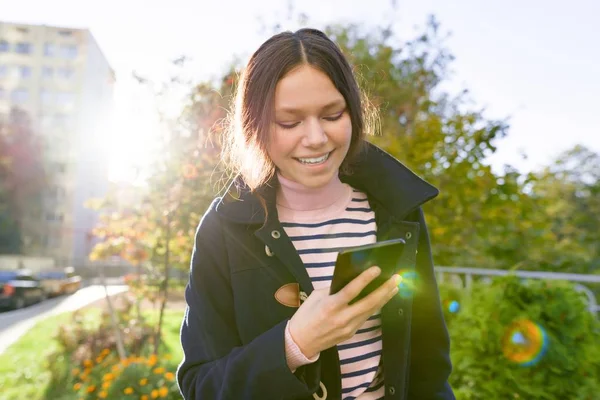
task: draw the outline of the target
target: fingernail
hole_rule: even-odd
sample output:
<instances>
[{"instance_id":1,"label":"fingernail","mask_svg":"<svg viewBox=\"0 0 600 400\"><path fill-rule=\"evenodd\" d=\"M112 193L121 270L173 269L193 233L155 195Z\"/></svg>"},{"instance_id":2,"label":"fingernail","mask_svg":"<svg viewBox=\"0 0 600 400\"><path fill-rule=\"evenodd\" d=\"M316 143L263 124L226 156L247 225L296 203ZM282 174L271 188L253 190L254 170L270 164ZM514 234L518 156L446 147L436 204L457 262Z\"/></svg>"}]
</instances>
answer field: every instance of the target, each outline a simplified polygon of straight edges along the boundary
<instances>
[{"instance_id":1,"label":"fingernail","mask_svg":"<svg viewBox=\"0 0 600 400\"><path fill-rule=\"evenodd\" d=\"M381 269L378 267L374 267L372 271L372 275L374 276L378 276L381 272Z\"/></svg>"},{"instance_id":2,"label":"fingernail","mask_svg":"<svg viewBox=\"0 0 600 400\"><path fill-rule=\"evenodd\" d=\"M397 273L394 277L394 281L396 285L400 284L402 281L402 276L398 275Z\"/></svg>"}]
</instances>

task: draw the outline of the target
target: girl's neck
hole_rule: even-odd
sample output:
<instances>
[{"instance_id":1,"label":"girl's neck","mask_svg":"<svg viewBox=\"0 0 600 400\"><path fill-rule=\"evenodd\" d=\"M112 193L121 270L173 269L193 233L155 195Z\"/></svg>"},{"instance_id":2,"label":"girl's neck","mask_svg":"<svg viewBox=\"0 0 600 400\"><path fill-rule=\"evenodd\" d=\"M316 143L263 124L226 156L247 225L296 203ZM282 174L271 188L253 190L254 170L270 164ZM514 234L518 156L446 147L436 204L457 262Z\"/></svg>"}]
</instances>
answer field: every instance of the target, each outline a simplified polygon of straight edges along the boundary
<instances>
[{"instance_id":1,"label":"girl's neck","mask_svg":"<svg viewBox=\"0 0 600 400\"><path fill-rule=\"evenodd\" d=\"M329 182L325 186L316 188L308 187L284 177L278 172L279 186L277 190L277 202L278 206L297 211L313 211L325 209L331 206L347 194L348 189L347 185L343 184L337 175Z\"/></svg>"}]
</instances>

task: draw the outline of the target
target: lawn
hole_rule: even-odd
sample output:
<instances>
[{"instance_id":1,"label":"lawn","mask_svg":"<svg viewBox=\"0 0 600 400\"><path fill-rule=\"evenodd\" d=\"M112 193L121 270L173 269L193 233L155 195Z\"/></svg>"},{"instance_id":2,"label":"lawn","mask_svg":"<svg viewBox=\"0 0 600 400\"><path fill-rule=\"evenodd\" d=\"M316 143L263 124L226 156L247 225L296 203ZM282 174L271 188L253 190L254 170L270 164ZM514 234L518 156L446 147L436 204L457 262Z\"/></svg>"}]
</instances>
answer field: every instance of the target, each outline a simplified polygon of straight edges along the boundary
<instances>
[{"instance_id":1,"label":"lawn","mask_svg":"<svg viewBox=\"0 0 600 400\"><path fill-rule=\"evenodd\" d=\"M70 400L76 398L63 388L53 387L47 361L48 355L57 350L58 345L54 338L60 326L69 322L71 318L71 313L66 313L42 320L4 352L0 357L0 384L2 400L46 400ZM183 312L179 310L166 310L165 311L163 329L163 345L160 353L171 354L172 358L171 370L174 372L178 362L183 357L179 342L179 331ZM91 326L99 324L100 314L100 309L91 307L83 311L85 323ZM59 359L55 362L61 364L60 368L69 371L72 367L67 359ZM153 311L146 311L146 317L151 321L157 321L157 313Z\"/></svg>"}]
</instances>

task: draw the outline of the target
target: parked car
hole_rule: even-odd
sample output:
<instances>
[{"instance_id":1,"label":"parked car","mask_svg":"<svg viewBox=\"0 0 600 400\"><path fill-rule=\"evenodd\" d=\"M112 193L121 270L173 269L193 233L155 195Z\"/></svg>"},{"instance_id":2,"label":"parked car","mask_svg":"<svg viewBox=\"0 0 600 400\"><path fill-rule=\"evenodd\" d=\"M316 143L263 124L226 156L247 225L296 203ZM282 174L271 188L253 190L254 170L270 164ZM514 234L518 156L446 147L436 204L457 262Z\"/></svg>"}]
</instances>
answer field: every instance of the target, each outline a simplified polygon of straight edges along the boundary
<instances>
[{"instance_id":1,"label":"parked car","mask_svg":"<svg viewBox=\"0 0 600 400\"><path fill-rule=\"evenodd\" d=\"M45 300L46 296L45 292L39 280L27 270L11 270L9 271L0 271L0 308L17 309Z\"/></svg>"},{"instance_id":2,"label":"parked car","mask_svg":"<svg viewBox=\"0 0 600 400\"><path fill-rule=\"evenodd\" d=\"M49 296L56 296L64 294L72 294L78 291L81 287L81 277L77 275L72 267L69 267L62 269L44 270L39 273L38 277L41 282L42 286L48 295Z\"/></svg>"}]
</instances>

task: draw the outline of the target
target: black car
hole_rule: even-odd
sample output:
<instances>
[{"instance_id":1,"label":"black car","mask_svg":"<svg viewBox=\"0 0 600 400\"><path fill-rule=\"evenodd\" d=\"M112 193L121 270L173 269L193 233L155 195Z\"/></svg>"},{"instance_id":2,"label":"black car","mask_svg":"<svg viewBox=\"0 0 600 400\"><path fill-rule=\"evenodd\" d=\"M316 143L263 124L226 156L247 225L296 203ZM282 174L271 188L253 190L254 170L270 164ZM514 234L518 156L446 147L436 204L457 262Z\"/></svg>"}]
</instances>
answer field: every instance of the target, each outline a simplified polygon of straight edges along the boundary
<instances>
[{"instance_id":1,"label":"black car","mask_svg":"<svg viewBox=\"0 0 600 400\"><path fill-rule=\"evenodd\" d=\"M26 270L17 270L15 271L0 271L0 308L17 309L22 308L28 305L43 301L47 296L39 280Z\"/></svg>"}]
</instances>

